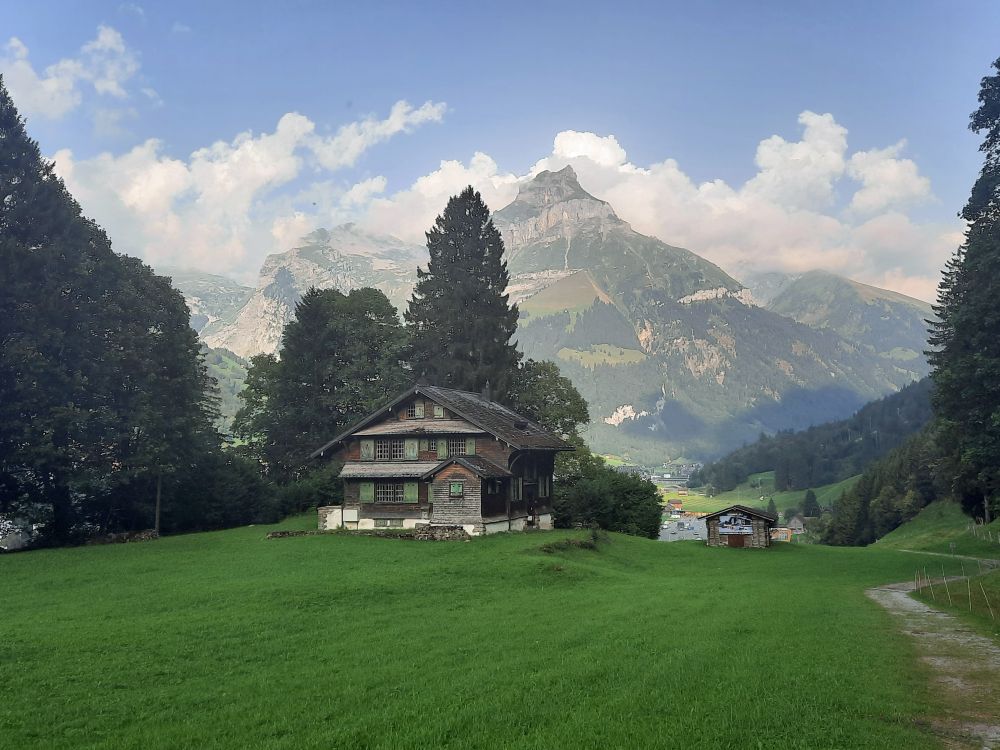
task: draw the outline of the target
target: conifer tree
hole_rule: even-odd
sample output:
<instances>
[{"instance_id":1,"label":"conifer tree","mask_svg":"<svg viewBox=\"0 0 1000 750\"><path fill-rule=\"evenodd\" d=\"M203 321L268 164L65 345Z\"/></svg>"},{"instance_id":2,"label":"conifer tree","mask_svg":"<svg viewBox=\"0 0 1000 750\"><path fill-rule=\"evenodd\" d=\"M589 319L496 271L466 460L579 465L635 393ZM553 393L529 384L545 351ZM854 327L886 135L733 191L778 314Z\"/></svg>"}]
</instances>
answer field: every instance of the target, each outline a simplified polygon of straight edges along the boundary
<instances>
[{"instance_id":1,"label":"conifer tree","mask_svg":"<svg viewBox=\"0 0 1000 750\"><path fill-rule=\"evenodd\" d=\"M983 78L979 95L980 107L971 115L970 130L986 135L980 147L985 162L961 216L968 222L965 240L945 269L935 310L939 319L932 326L930 358L935 388L932 401L946 466L953 479L953 492L972 510L990 520L1000 503L1000 326L997 281L1000 277L1000 58L992 64L997 74Z\"/></svg>"},{"instance_id":2,"label":"conifer tree","mask_svg":"<svg viewBox=\"0 0 1000 750\"><path fill-rule=\"evenodd\" d=\"M518 314L516 305L510 305L506 289L509 279L502 240L479 193L469 186L459 196L453 196L426 236L430 258L427 270L418 269L418 281L405 316L411 335L410 361L414 376L431 384L480 392L488 382L495 397L505 398L515 373L520 356L512 339L516 329Z\"/></svg>"},{"instance_id":3,"label":"conifer tree","mask_svg":"<svg viewBox=\"0 0 1000 750\"><path fill-rule=\"evenodd\" d=\"M252 358L244 391L240 396L244 404L234 420L234 431L248 443L248 449L265 465L273 478L281 482L298 479L311 468L307 458L313 450L405 388L408 377L402 365L405 334L394 307L380 290L368 288L354 290L346 295L334 289L320 290L310 289L296 306L295 317L284 328L280 358L265 354Z\"/></svg>"}]
</instances>

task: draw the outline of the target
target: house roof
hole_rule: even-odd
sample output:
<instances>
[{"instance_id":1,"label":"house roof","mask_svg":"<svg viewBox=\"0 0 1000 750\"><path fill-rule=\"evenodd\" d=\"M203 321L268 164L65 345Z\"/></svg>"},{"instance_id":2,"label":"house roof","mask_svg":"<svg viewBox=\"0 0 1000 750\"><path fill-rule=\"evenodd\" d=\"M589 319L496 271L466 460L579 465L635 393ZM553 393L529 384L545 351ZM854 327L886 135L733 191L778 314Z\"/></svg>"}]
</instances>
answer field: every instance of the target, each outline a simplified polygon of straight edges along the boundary
<instances>
[{"instance_id":1,"label":"house roof","mask_svg":"<svg viewBox=\"0 0 1000 750\"><path fill-rule=\"evenodd\" d=\"M389 415L399 404L415 395L423 395L453 412L468 422L495 436L515 449L574 450L572 446L536 423L521 416L506 407L479 394L435 386L417 385L401 394L391 402L372 413L312 453L309 458L317 458L350 436L367 427L380 418Z\"/></svg>"},{"instance_id":2,"label":"house roof","mask_svg":"<svg viewBox=\"0 0 1000 750\"><path fill-rule=\"evenodd\" d=\"M765 519L772 523L776 523L778 517L776 514L772 514L766 511L741 505L733 505L724 509L703 516L703 520L716 517L726 513L730 513L735 511Z\"/></svg>"},{"instance_id":3,"label":"house roof","mask_svg":"<svg viewBox=\"0 0 1000 750\"><path fill-rule=\"evenodd\" d=\"M361 436L400 435L469 434L482 434L484 430L463 420L421 419L408 419L404 420L385 422L358 430L353 434Z\"/></svg>"},{"instance_id":4,"label":"house roof","mask_svg":"<svg viewBox=\"0 0 1000 750\"><path fill-rule=\"evenodd\" d=\"M475 455L471 456L458 456L447 459L434 467L423 475L420 479L427 480L432 478L449 465L458 464L468 469L482 478L491 479L509 478L513 476L511 472L503 468L481 456Z\"/></svg>"},{"instance_id":5,"label":"house roof","mask_svg":"<svg viewBox=\"0 0 1000 750\"><path fill-rule=\"evenodd\" d=\"M438 462L418 462L412 461L406 462L402 461L392 462L373 462L369 461L359 462L352 461L344 464L339 476L343 478L419 478L429 471L438 466Z\"/></svg>"}]
</instances>

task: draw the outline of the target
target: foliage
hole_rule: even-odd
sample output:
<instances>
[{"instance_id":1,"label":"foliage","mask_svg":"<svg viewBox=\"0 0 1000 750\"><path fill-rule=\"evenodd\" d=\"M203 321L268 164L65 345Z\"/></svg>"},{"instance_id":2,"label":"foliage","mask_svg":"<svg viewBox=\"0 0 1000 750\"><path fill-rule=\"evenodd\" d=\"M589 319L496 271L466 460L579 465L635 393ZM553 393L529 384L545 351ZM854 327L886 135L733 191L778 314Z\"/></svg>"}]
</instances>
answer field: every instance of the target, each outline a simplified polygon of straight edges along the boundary
<instances>
[{"instance_id":1,"label":"foliage","mask_svg":"<svg viewBox=\"0 0 1000 750\"><path fill-rule=\"evenodd\" d=\"M600 459L581 445L577 450L575 474L559 475L553 499L553 515L555 525L560 528L595 525L607 530L652 538L658 537L662 514L659 492L654 484L648 480L610 468ZM561 469L566 471L571 468L563 465Z\"/></svg>"},{"instance_id":2,"label":"foliage","mask_svg":"<svg viewBox=\"0 0 1000 750\"><path fill-rule=\"evenodd\" d=\"M426 235L430 259L426 271L418 269L418 279L405 316L411 336L409 360L416 377L430 384L480 392L488 382L497 398L504 400L513 379L520 355L511 340L516 330L518 313L516 305L509 305L506 290L509 280L502 239L481 196L471 186L452 198Z\"/></svg>"},{"instance_id":3,"label":"foliage","mask_svg":"<svg viewBox=\"0 0 1000 750\"><path fill-rule=\"evenodd\" d=\"M705 467L690 478L689 485L693 487L708 483L723 491L733 489L752 474L771 470L775 472L775 490L799 490L837 482L859 473L874 460L886 454L924 426L931 419L930 400L931 381L925 378L892 395L866 405L849 419L819 425L800 432L780 432L774 436L761 435L758 440Z\"/></svg>"},{"instance_id":4,"label":"foliage","mask_svg":"<svg viewBox=\"0 0 1000 750\"><path fill-rule=\"evenodd\" d=\"M745 747L748 723L728 720L730 706L753 721L753 732L767 748L939 748L940 739L925 730L925 717L940 714L911 645L861 593L865 587L912 578L915 556L891 550L778 545L759 555L707 548L695 542L662 543L615 535L595 551L575 549L547 554L538 547L563 538L590 539L590 531L495 535L467 543L431 543L336 535L264 540L271 528L259 526L137 543L0 556L0 581L17 596L0 621L5 669L0 718L7 748L67 748L80 745L130 747L444 747ZM411 642L416 621L423 632L440 634L403 653L394 644ZM315 528L315 514L280 528ZM489 643L491 658L477 658Z\"/></svg>"},{"instance_id":5,"label":"foliage","mask_svg":"<svg viewBox=\"0 0 1000 750\"><path fill-rule=\"evenodd\" d=\"M803 515L807 517L815 517L820 515L821 509L816 494L812 489L808 489L803 499L802 506Z\"/></svg>"},{"instance_id":6,"label":"foliage","mask_svg":"<svg viewBox=\"0 0 1000 750\"><path fill-rule=\"evenodd\" d=\"M932 326L930 358L935 386L933 402L942 451L942 468L950 477L952 491L969 511L974 508L988 520L1000 509L1000 324L997 309L996 278L1000 278L1000 58L992 64L997 74L983 78L979 95L980 107L971 115L970 130L985 134L980 150L984 155L984 164L961 216L968 223L964 242L947 265L939 289L936 311L940 319Z\"/></svg>"},{"instance_id":7,"label":"foliage","mask_svg":"<svg viewBox=\"0 0 1000 750\"><path fill-rule=\"evenodd\" d=\"M344 294L334 289L310 289L296 306L295 317L284 329L280 359L270 354L252 357L242 398L244 404L234 419L234 433L246 442L246 450L266 468L270 477L280 482L294 481L309 472L308 456L335 435L404 389L408 379L401 358L406 336L394 308L382 292L367 287Z\"/></svg>"},{"instance_id":8,"label":"foliage","mask_svg":"<svg viewBox=\"0 0 1000 750\"><path fill-rule=\"evenodd\" d=\"M0 288L0 484L0 505L27 518L46 521L45 537L52 543L65 543L94 529L114 531L150 527L153 522L151 502L157 477L186 476L204 453L219 450L219 437L212 424L216 414L212 389L182 295L140 261L113 253L107 234L86 217L29 135L0 81Z\"/></svg>"},{"instance_id":9,"label":"foliage","mask_svg":"<svg viewBox=\"0 0 1000 750\"><path fill-rule=\"evenodd\" d=\"M519 367L508 391L508 399L514 411L538 423L566 439L577 437L579 428L589 422L588 405L569 379L561 375L559 368L554 362L526 359Z\"/></svg>"},{"instance_id":10,"label":"foliage","mask_svg":"<svg viewBox=\"0 0 1000 750\"><path fill-rule=\"evenodd\" d=\"M919 510L943 493L934 465L937 448L933 433L928 429L914 437L866 470L851 490L847 491L835 505L833 516L823 535L824 543L838 545L862 545L869 544L915 516Z\"/></svg>"}]
</instances>

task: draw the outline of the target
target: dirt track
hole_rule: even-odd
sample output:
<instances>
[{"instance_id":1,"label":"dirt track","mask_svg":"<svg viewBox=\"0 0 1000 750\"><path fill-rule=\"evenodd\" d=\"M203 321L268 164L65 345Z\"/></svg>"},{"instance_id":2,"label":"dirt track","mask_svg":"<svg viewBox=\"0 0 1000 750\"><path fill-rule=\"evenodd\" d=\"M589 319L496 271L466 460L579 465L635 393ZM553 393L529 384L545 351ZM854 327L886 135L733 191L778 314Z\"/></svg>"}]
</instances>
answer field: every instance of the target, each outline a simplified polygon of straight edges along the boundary
<instances>
[{"instance_id":1,"label":"dirt track","mask_svg":"<svg viewBox=\"0 0 1000 750\"><path fill-rule=\"evenodd\" d=\"M891 613L905 633L914 639L921 658L932 670L937 691L947 709L944 715L927 718L927 728L941 738L946 748L1000 748L1000 647L992 639L977 634L952 615L937 610L908 596L914 587L912 582L906 582L867 589L866 594Z\"/></svg>"}]
</instances>

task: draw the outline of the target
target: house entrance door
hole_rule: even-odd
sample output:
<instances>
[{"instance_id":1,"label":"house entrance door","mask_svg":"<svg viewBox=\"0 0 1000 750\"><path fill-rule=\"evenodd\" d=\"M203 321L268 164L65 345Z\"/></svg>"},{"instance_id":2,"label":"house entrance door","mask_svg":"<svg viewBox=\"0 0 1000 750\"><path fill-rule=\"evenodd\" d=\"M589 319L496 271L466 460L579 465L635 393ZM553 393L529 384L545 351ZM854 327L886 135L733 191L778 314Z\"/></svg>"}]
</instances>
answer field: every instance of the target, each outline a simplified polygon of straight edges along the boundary
<instances>
[{"instance_id":1,"label":"house entrance door","mask_svg":"<svg viewBox=\"0 0 1000 750\"><path fill-rule=\"evenodd\" d=\"M745 547L745 536L738 534L729 534L728 537L728 547L741 548Z\"/></svg>"}]
</instances>

